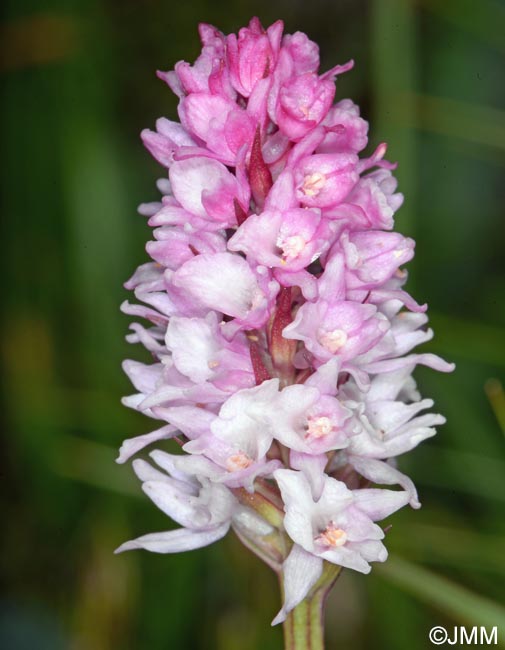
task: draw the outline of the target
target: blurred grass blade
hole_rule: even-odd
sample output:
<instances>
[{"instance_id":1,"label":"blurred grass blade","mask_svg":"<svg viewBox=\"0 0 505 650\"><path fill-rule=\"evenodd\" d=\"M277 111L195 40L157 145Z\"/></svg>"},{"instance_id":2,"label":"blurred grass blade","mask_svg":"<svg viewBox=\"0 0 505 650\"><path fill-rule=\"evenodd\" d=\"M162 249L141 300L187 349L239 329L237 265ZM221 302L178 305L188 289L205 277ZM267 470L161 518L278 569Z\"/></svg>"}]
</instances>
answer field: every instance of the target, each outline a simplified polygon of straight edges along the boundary
<instances>
[{"instance_id":1,"label":"blurred grass blade","mask_svg":"<svg viewBox=\"0 0 505 650\"><path fill-rule=\"evenodd\" d=\"M505 434L505 392L502 384L498 379L490 378L485 385L485 391L502 432Z\"/></svg>"},{"instance_id":2,"label":"blurred grass blade","mask_svg":"<svg viewBox=\"0 0 505 650\"><path fill-rule=\"evenodd\" d=\"M395 556L390 558L382 565L375 565L374 570L386 579L409 593L456 620L469 625L480 625L490 629L496 625L500 630L505 630L505 608L470 590L407 560ZM503 646L503 640L498 637L498 643Z\"/></svg>"},{"instance_id":3,"label":"blurred grass blade","mask_svg":"<svg viewBox=\"0 0 505 650\"><path fill-rule=\"evenodd\" d=\"M413 97L406 97L399 100L417 104L417 112L414 114L417 120L417 124L411 124L426 131L458 138L481 146L497 148L502 151L505 149L505 112L492 107L447 98L424 95L417 95ZM405 120L409 120L409 115L402 114ZM411 123L407 122L407 126Z\"/></svg>"},{"instance_id":4,"label":"blurred grass blade","mask_svg":"<svg viewBox=\"0 0 505 650\"><path fill-rule=\"evenodd\" d=\"M505 540L504 536L484 534L480 531L475 531L459 526L443 526L412 523L408 520L408 534L392 536L389 542L390 549L409 555L409 558L435 565L455 567L466 570L492 571L501 575L505 575L505 564L503 552L505 545Z\"/></svg>"},{"instance_id":5,"label":"blurred grass blade","mask_svg":"<svg viewBox=\"0 0 505 650\"><path fill-rule=\"evenodd\" d=\"M416 450L416 462L410 470L414 480L420 484L457 491L483 498L501 501L505 501L505 462L498 459L467 451L462 451L454 449L446 449L433 445L425 444Z\"/></svg>"},{"instance_id":6,"label":"blurred grass blade","mask_svg":"<svg viewBox=\"0 0 505 650\"><path fill-rule=\"evenodd\" d=\"M117 456L116 450L96 442L70 436L61 436L50 458L51 469L60 476L74 480L97 488L130 496L141 496L139 485L135 479L131 468L118 467L113 461Z\"/></svg>"},{"instance_id":7,"label":"blurred grass blade","mask_svg":"<svg viewBox=\"0 0 505 650\"><path fill-rule=\"evenodd\" d=\"M454 25L477 37L501 51L505 51L505 11L503 5L493 0L481 0L477 3L473 0L422 0L422 5L437 15L449 21Z\"/></svg>"},{"instance_id":8,"label":"blurred grass blade","mask_svg":"<svg viewBox=\"0 0 505 650\"><path fill-rule=\"evenodd\" d=\"M75 292L79 297L81 336L87 350L84 362L90 378L89 385L109 387L116 378L123 342L118 334L125 327L117 304L111 300L124 280L123 269L127 267L128 230L124 228L124 216L129 210L125 200L124 177L121 171L119 151L114 138L113 131L84 116L77 114L68 118L68 124L63 141L63 174L65 185L66 212L72 279Z\"/></svg>"},{"instance_id":9,"label":"blurred grass blade","mask_svg":"<svg viewBox=\"0 0 505 650\"><path fill-rule=\"evenodd\" d=\"M374 134L382 141L388 141L390 159L398 161L399 165L396 175L402 191L406 197L398 221L402 231L411 236L415 236L414 215L414 207L416 203L417 175L417 135L412 127L415 122L416 105L413 93L417 82L417 45L415 23L415 9L411 0L375 0L371 6L372 76L374 107ZM413 269L409 271L409 287L413 288Z\"/></svg>"},{"instance_id":10,"label":"blurred grass blade","mask_svg":"<svg viewBox=\"0 0 505 650\"><path fill-rule=\"evenodd\" d=\"M434 340L430 343L430 350L450 356L455 355L482 363L488 363L494 366L498 365L505 366L505 330L502 328L452 317L445 314L430 312L430 323L436 333Z\"/></svg>"}]
</instances>

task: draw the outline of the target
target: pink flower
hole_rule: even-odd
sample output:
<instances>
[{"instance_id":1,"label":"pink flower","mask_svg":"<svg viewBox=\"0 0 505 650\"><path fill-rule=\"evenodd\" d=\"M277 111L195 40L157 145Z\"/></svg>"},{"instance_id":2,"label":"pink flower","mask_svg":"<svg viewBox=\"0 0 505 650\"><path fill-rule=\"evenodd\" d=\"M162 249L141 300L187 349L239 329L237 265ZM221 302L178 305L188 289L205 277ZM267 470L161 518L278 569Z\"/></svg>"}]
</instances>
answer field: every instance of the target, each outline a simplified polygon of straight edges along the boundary
<instances>
[{"instance_id":1,"label":"pink flower","mask_svg":"<svg viewBox=\"0 0 505 650\"><path fill-rule=\"evenodd\" d=\"M352 154L314 154L301 160L296 166L294 172L297 196L301 204L310 207L327 208L341 203L349 193L359 178L356 169L357 157Z\"/></svg>"},{"instance_id":2,"label":"pink flower","mask_svg":"<svg viewBox=\"0 0 505 650\"><path fill-rule=\"evenodd\" d=\"M205 318L194 318L174 317L170 319L165 338L167 350L171 352L174 365L176 369L195 383L211 382L218 388L231 392L254 385L254 375L246 337L239 331L231 341L225 338L218 322L217 313L209 312Z\"/></svg>"},{"instance_id":3,"label":"pink flower","mask_svg":"<svg viewBox=\"0 0 505 650\"><path fill-rule=\"evenodd\" d=\"M228 248L233 251L243 251L251 259L266 266L295 271L303 269L316 259L327 249L331 235L331 226L326 220L322 220L319 210L307 210L295 208L284 212L276 211L266 211L258 215L253 215L246 220L229 241Z\"/></svg>"},{"instance_id":4,"label":"pink flower","mask_svg":"<svg viewBox=\"0 0 505 650\"><path fill-rule=\"evenodd\" d=\"M254 121L246 112L227 97L204 92L199 92L188 95L181 100L179 107L179 116L186 130L204 142L211 157L215 155L225 164L235 165L238 153L243 145L250 146L252 142L255 129Z\"/></svg>"},{"instance_id":5,"label":"pink flower","mask_svg":"<svg viewBox=\"0 0 505 650\"><path fill-rule=\"evenodd\" d=\"M384 169L380 169L361 178L348 199L349 204L361 210L366 217L371 227L380 228L389 230L393 228L393 216L395 211L399 209L403 202L403 195L399 193L394 193L398 183L389 170Z\"/></svg>"},{"instance_id":6,"label":"pink flower","mask_svg":"<svg viewBox=\"0 0 505 650\"><path fill-rule=\"evenodd\" d=\"M177 63L174 70L166 73L158 71L158 76L166 82L177 96L182 97L189 93L203 92L211 90L212 82L217 70L227 73L227 68L219 64L223 60L225 49L225 36L213 26L201 23L199 27L200 36L203 47L202 52L193 66L181 60ZM221 88L226 87L221 81ZM233 92L230 86L229 91Z\"/></svg>"},{"instance_id":7,"label":"pink flower","mask_svg":"<svg viewBox=\"0 0 505 650\"><path fill-rule=\"evenodd\" d=\"M366 147L368 140L367 136L368 130L368 123L360 117L359 108L350 100L346 99L339 102L329 110L327 115L322 123L327 133L318 148L318 153L358 153Z\"/></svg>"},{"instance_id":8,"label":"pink flower","mask_svg":"<svg viewBox=\"0 0 505 650\"><path fill-rule=\"evenodd\" d=\"M275 120L281 131L293 141L298 141L323 120L331 106L335 93L334 81L321 79L315 73L307 72L286 81L281 87L275 112Z\"/></svg>"},{"instance_id":9,"label":"pink flower","mask_svg":"<svg viewBox=\"0 0 505 650\"><path fill-rule=\"evenodd\" d=\"M146 250L153 260L167 268L175 270L185 262L193 258L196 250L200 253L209 253L224 252L226 248L226 241L222 234L218 232L194 231L177 229L172 227L162 227L154 230L155 241L147 242Z\"/></svg>"},{"instance_id":10,"label":"pink flower","mask_svg":"<svg viewBox=\"0 0 505 650\"><path fill-rule=\"evenodd\" d=\"M298 311L295 320L283 330L284 338L299 340L303 342L307 351L312 354L315 363L328 361L336 355L345 364L365 353L378 343L390 326L387 320L373 305L357 304L351 301L337 300L330 302L319 300L313 303L307 301Z\"/></svg>"},{"instance_id":11,"label":"pink flower","mask_svg":"<svg viewBox=\"0 0 505 650\"><path fill-rule=\"evenodd\" d=\"M265 32L257 18L253 18L248 28L242 28L239 32L238 37L231 33L226 40L228 65L232 84L239 94L246 98L250 96L257 82L272 73L275 67L278 54L283 26L282 22L278 21Z\"/></svg>"},{"instance_id":12,"label":"pink flower","mask_svg":"<svg viewBox=\"0 0 505 650\"><path fill-rule=\"evenodd\" d=\"M247 205L249 198L248 190L226 168L223 164L215 160L203 158L189 158L184 160L174 162L170 169L169 176L173 194L183 208L189 212L203 219L219 223L221 227L236 225L235 206L235 201Z\"/></svg>"},{"instance_id":13,"label":"pink flower","mask_svg":"<svg viewBox=\"0 0 505 650\"><path fill-rule=\"evenodd\" d=\"M297 32L292 35L286 35L283 41L284 50L289 54L292 61L295 74L300 75L309 72L317 72L319 67L319 48L317 44L312 41L302 32Z\"/></svg>"},{"instance_id":14,"label":"pink flower","mask_svg":"<svg viewBox=\"0 0 505 650\"><path fill-rule=\"evenodd\" d=\"M141 134L142 139L145 146L157 161L168 169L174 161L174 153L180 146L195 146L196 144L192 138L179 123L168 120L165 118L161 118L156 121L156 133L145 128Z\"/></svg>"},{"instance_id":15,"label":"pink flower","mask_svg":"<svg viewBox=\"0 0 505 650\"><path fill-rule=\"evenodd\" d=\"M150 452L157 468L140 459L133 466L148 497L181 528L145 535L122 545L118 550L142 548L163 554L209 545L233 529L244 544L282 576L285 599L274 623L281 622L321 578L324 561L368 574L370 563L387 559L383 530L375 523L405 505L420 506L414 482L397 468L394 460L434 434L445 418L431 411L433 400L421 398L411 374L419 363L447 373L454 367L432 353L415 353L416 346L432 339L425 310L404 289L408 273L402 268L414 255L414 241L393 231L395 213L403 203L382 142L368 158L357 155L367 146L368 125L351 99L334 103L336 76L353 68L353 61L319 74L319 47L301 32L284 35L281 20L264 29L256 17L236 35L225 35L210 25L200 24L202 51L194 64L178 61L173 71L160 74L179 98L179 123L161 117L154 131L142 131L144 145L169 174L157 182L161 198L138 208L154 231L145 249L152 260L140 266L125 285L139 303L123 302L122 311L146 323L132 322L127 340L148 349L152 362L125 361L124 368L136 391L122 402L158 422L157 429L123 442L117 462L123 463L149 445L180 445L180 453ZM400 486L396 490L361 487L368 481L380 486Z\"/></svg>"},{"instance_id":16,"label":"pink flower","mask_svg":"<svg viewBox=\"0 0 505 650\"><path fill-rule=\"evenodd\" d=\"M411 239L394 232L370 231L365 232L343 233L340 239L340 244L345 256L347 270L346 277L347 286L349 290L358 289L370 289L382 284L391 279L401 266L413 258L415 242Z\"/></svg>"}]
</instances>

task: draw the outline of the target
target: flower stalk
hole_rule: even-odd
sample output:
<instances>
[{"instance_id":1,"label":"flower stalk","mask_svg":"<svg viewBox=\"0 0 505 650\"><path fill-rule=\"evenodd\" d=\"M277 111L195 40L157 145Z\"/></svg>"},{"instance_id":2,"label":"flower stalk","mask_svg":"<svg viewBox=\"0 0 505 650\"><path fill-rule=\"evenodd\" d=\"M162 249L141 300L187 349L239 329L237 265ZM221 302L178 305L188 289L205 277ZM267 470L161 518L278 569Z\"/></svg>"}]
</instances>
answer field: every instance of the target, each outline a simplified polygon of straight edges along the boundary
<instances>
[{"instance_id":1,"label":"flower stalk","mask_svg":"<svg viewBox=\"0 0 505 650\"><path fill-rule=\"evenodd\" d=\"M310 598L306 598L291 611L284 622L283 627L285 643L285 650L324 650L324 592L321 590Z\"/></svg>"},{"instance_id":2,"label":"flower stalk","mask_svg":"<svg viewBox=\"0 0 505 650\"><path fill-rule=\"evenodd\" d=\"M324 624L326 600L334 584L341 573L342 568L331 565L326 567L321 578L305 599L289 612L283 624L284 640L284 650L324 650L325 645L324 638Z\"/></svg>"}]
</instances>

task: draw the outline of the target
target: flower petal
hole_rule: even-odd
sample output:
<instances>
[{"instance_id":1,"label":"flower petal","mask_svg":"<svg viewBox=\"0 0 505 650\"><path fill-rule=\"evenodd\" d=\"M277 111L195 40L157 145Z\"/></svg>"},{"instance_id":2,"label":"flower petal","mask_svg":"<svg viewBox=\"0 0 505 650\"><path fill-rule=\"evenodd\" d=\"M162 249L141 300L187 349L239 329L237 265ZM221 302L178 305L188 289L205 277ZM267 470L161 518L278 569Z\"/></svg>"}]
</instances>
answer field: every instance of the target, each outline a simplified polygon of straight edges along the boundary
<instances>
[{"instance_id":1,"label":"flower petal","mask_svg":"<svg viewBox=\"0 0 505 650\"><path fill-rule=\"evenodd\" d=\"M399 471L386 462L370 458L351 456L349 461L356 471L366 478L374 483L388 485L399 484L409 494L411 507L417 509L421 507L415 486L409 477Z\"/></svg>"},{"instance_id":2,"label":"flower petal","mask_svg":"<svg viewBox=\"0 0 505 650\"><path fill-rule=\"evenodd\" d=\"M312 554L307 552L296 543L283 564L284 598L284 603L281 609L272 622L272 626L284 621L287 614L303 600L319 578L321 576L323 565L322 559Z\"/></svg>"},{"instance_id":3,"label":"flower petal","mask_svg":"<svg viewBox=\"0 0 505 650\"><path fill-rule=\"evenodd\" d=\"M397 491L382 489L375 489L365 489L353 490L356 507L369 516L372 520L377 521L384 519L408 503L410 495L405 491Z\"/></svg>"},{"instance_id":4,"label":"flower petal","mask_svg":"<svg viewBox=\"0 0 505 650\"><path fill-rule=\"evenodd\" d=\"M181 528L176 530L156 533L148 534L127 542L116 549L115 553L119 553L127 550L142 549L158 553L174 553L186 551L206 546L224 537L228 531L229 527L229 523L225 523L207 530L196 531L185 528Z\"/></svg>"},{"instance_id":5,"label":"flower petal","mask_svg":"<svg viewBox=\"0 0 505 650\"><path fill-rule=\"evenodd\" d=\"M174 285L188 292L200 305L226 314L234 317L245 318L254 307L257 302L261 302L264 296L248 263L241 256L226 252L212 255L199 255L188 261L174 273L172 281Z\"/></svg>"},{"instance_id":6,"label":"flower petal","mask_svg":"<svg viewBox=\"0 0 505 650\"><path fill-rule=\"evenodd\" d=\"M163 439L167 439L173 437L177 431L177 427L170 425L166 425L150 433L139 436L123 441L119 451L119 455L115 462L120 464L124 463L139 451L153 442Z\"/></svg>"}]
</instances>

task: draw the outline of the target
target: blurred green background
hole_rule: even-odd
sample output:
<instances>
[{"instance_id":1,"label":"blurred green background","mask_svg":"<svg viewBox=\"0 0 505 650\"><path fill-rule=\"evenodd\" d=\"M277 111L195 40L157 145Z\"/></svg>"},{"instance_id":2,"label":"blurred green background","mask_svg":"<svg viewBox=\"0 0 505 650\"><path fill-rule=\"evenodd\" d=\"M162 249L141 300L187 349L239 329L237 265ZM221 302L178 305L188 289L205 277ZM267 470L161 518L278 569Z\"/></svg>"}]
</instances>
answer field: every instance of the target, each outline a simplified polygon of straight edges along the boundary
<instances>
[{"instance_id":1,"label":"blurred green background","mask_svg":"<svg viewBox=\"0 0 505 650\"><path fill-rule=\"evenodd\" d=\"M268 626L279 605L275 578L230 535L213 547L174 557L137 552L114 557L111 551L126 539L170 526L166 518L142 494L130 468L113 463L121 440L150 430L150 422L120 406L119 398L131 390L119 367L123 357L145 358L123 341L129 320L118 312L126 293L121 284L143 260L148 230L135 205L158 197L153 182L163 172L142 147L137 134L161 115L175 118L175 99L153 71L171 68L181 57L191 62L198 53L197 22L207 20L227 32L236 30L257 13L265 25L283 17L287 33L302 29L321 45L323 69L354 57L356 69L338 80L337 97L353 97L371 123L371 146L388 139L406 201L397 218L398 229L417 238L417 257L411 266L410 288L419 301L429 301L436 338L427 348L457 362L457 371L449 377L420 369L416 374L423 391L449 419L437 436L399 462L418 484L424 509L396 514L387 540L392 559L366 576L346 572L329 600L328 650L430 649L427 633L433 625L499 625L498 642L505 643L504 579L505 575L505 398L500 382L505 370L505 301L503 195L505 132L503 57L505 49L505 5L494 0L255 0L198 0L190 4L151 0L8 0L4 4L1 35L3 178L2 182L3 306L1 341L3 370L1 479L2 497L0 647L6 650L249 650L282 648L281 631Z\"/></svg>"}]
</instances>

